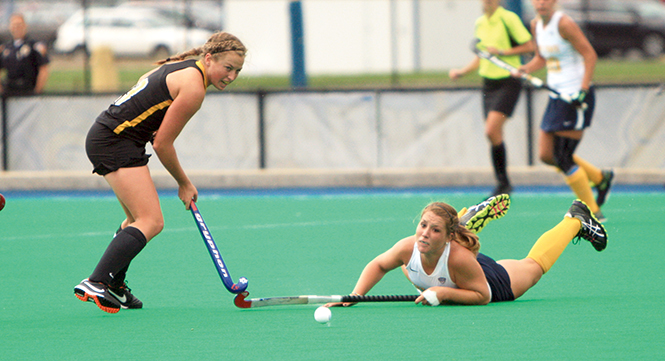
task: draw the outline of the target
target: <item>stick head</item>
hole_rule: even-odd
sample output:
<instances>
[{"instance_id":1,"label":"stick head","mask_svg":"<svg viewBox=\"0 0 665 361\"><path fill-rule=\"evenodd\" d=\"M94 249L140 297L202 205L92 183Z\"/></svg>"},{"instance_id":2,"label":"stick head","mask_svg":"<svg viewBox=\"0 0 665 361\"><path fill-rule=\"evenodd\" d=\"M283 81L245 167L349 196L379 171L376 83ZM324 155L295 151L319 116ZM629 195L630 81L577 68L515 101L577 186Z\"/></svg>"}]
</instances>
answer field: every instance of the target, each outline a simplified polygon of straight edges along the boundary
<instances>
[{"instance_id":1,"label":"stick head","mask_svg":"<svg viewBox=\"0 0 665 361\"><path fill-rule=\"evenodd\" d=\"M237 294L234 300L234 304L238 307L241 308L251 308L251 302L245 300L249 293L248 291L244 291L238 294Z\"/></svg>"},{"instance_id":2,"label":"stick head","mask_svg":"<svg viewBox=\"0 0 665 361\"><path fill-rule=\"evenodd\" d=\"M478 44L482 41L478 38L474 38L471 43L470 45L470 49L477 55L482 58L488 59L493 56L491 54L485 50L480 48Z\"/></svg>"}]
</instances>

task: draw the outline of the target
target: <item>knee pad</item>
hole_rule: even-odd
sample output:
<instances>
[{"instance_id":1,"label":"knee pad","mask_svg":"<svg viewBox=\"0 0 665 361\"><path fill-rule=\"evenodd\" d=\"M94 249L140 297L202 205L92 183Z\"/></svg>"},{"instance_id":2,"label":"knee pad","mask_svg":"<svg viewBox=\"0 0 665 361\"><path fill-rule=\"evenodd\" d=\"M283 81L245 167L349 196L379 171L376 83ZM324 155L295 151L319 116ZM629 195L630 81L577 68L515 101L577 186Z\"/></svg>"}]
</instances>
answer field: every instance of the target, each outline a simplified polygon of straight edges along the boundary
<instances>
[{"instance_id":1,"label":"knee pad","mask_svg":"<svg viewBox=\"0 0 665 361\"><path fill-rule=\"evenodd\" d=\"M556 164L559 169L566 174L573 168L576 164L573 159L573 155L576 148L580 141L580 140L557 136L555 134L554 139L554 156Z\"/></svg>"}]
</instances>

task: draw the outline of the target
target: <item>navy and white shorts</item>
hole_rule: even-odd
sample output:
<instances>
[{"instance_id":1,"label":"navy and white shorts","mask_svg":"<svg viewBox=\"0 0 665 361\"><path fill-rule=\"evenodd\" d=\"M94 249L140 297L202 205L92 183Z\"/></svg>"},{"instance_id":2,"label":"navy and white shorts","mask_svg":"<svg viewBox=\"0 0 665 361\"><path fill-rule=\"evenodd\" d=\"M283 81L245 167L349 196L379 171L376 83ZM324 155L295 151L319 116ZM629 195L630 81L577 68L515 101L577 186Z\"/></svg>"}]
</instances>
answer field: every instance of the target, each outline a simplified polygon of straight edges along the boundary
<instances>
[{"instance_id":1,"label":"navy and white shorts","mask_svg":"<svg viewBox=\"0 0 665 361\"><path fill-rule=\"evenodd\" d=\"M89 131L86 138L86 153L93 166L93 173L97 173L102 176L115 171L121 168L138 167L148 164L148 160L151 155L146 154L145 144L128 138L119 136L106 126L96 121Z\"/></svg>"},{"instance_id":2,"label":"navy and white shorts","mask_svg":"<svg viewBox=\"0 0 665 361\"><path fill-rule=\"evenodd\" d=\"M593 87L591 87L585 99L587 106L585 110L579 109L564 101L558 98L550 98L541 123L541 129L545 132L552 133L552 132L568 130L583 130L591 125L595 104L595 92Z\"/></svg>"},{"instance_id":3,"label":"navy and white shorts","mask_svg":"<svg viewBox=\"0 0 665 361\"><path fill-rule=\"evenodd\" d=\"M485 274L486 278L491 290L492 296L491 302L496 302L513 301L515 298L511 286L511 282L508 274L504 267L497 263L491 258L481 253L477 254L477 260L481 266Z\"/></svg>"}]
</instances>

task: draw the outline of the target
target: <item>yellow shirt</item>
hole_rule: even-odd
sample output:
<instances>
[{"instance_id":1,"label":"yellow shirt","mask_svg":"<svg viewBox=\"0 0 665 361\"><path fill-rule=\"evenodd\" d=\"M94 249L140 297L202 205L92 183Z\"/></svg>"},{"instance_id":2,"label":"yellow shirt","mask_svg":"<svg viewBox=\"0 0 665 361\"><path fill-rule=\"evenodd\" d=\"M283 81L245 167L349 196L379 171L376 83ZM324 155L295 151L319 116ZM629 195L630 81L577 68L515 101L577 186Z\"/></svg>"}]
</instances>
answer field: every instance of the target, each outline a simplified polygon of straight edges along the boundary
<instances>
[{"instance_id":1,"label":"yellow shirt","mask_svg":"<svg viewBox=\"0 0 665 361\"><path fill-rule=\"evenodd\" d=\"M506 50L511 48L511 37L519 45L530 41L532 37L517 14L507 10L500 6L489 18L485 15L478 18L475 23L475 29L474 36L481 41L477 46L482 49L489 46L494 47L500 50ZM510 76L509 72L493 64L489 61L481 58L479 69L479 75L485 78L494 79L506 78ZM521 66L521 59L520 55L512 55L510 56L499 56L502 60L516 67Z\"/></svg>"}]
</instances>

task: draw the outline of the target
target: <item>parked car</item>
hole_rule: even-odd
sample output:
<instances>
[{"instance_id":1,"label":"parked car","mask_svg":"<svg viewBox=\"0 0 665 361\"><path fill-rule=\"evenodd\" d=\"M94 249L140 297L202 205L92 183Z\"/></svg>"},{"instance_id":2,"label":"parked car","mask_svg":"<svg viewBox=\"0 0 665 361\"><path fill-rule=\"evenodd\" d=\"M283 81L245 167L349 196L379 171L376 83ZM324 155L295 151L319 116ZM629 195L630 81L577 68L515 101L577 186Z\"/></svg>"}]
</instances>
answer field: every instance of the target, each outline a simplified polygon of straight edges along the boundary
<instances>
[{"instance_id":1,"label":"parked car","mask_svg":"<svg viewBox=\"0 0 665 361\"><path fill-rule=\"evenodd\" d=\"M665 5L659 0L559 0L560 5L563 11L574 19L582 29L599 56L605 56L615 52L624 53L633 49L640 50L646 57L654 57L661 56L665 51ZM523 5L523 19L528 23L534 16L534 11L530 0L524 0Z\"/></svg>"},{"instance_id":2,"label":"parked car","mask_svg":"<svg viewBox=\"0 0 665 361\"><path fill-rule=\"evenodd\" d=\"M118 5L118 7L132 8L139 7L149 7L157 9L165 15L174 19L190 27L196 27L216 31L223 29L223 10L222 1L218 0L189 0L185 1L181 0L128 0Z\"/></svg>"},{"instance_id":3,"label":"parked car","mask_svg":"<svg viewBox=\"0 0 665 361\"><path fill-rule=\"evenodd\" d=\"M55 51L63 53L71 53L83 51L89 52L97 47L104 46L109 46L116 56L128 56L135 57L142 56L163 57L180 52L205 43L212 34L209 30L189 27L179 22L175 22L156 9L150 8L132 8L130 12L127 8L115 7L111 8L88 8L86 16L86 27L84 32L84 14L83 10L77 12L73 15L59 27L54 47Z\"/></svg>"}]
</instances>

